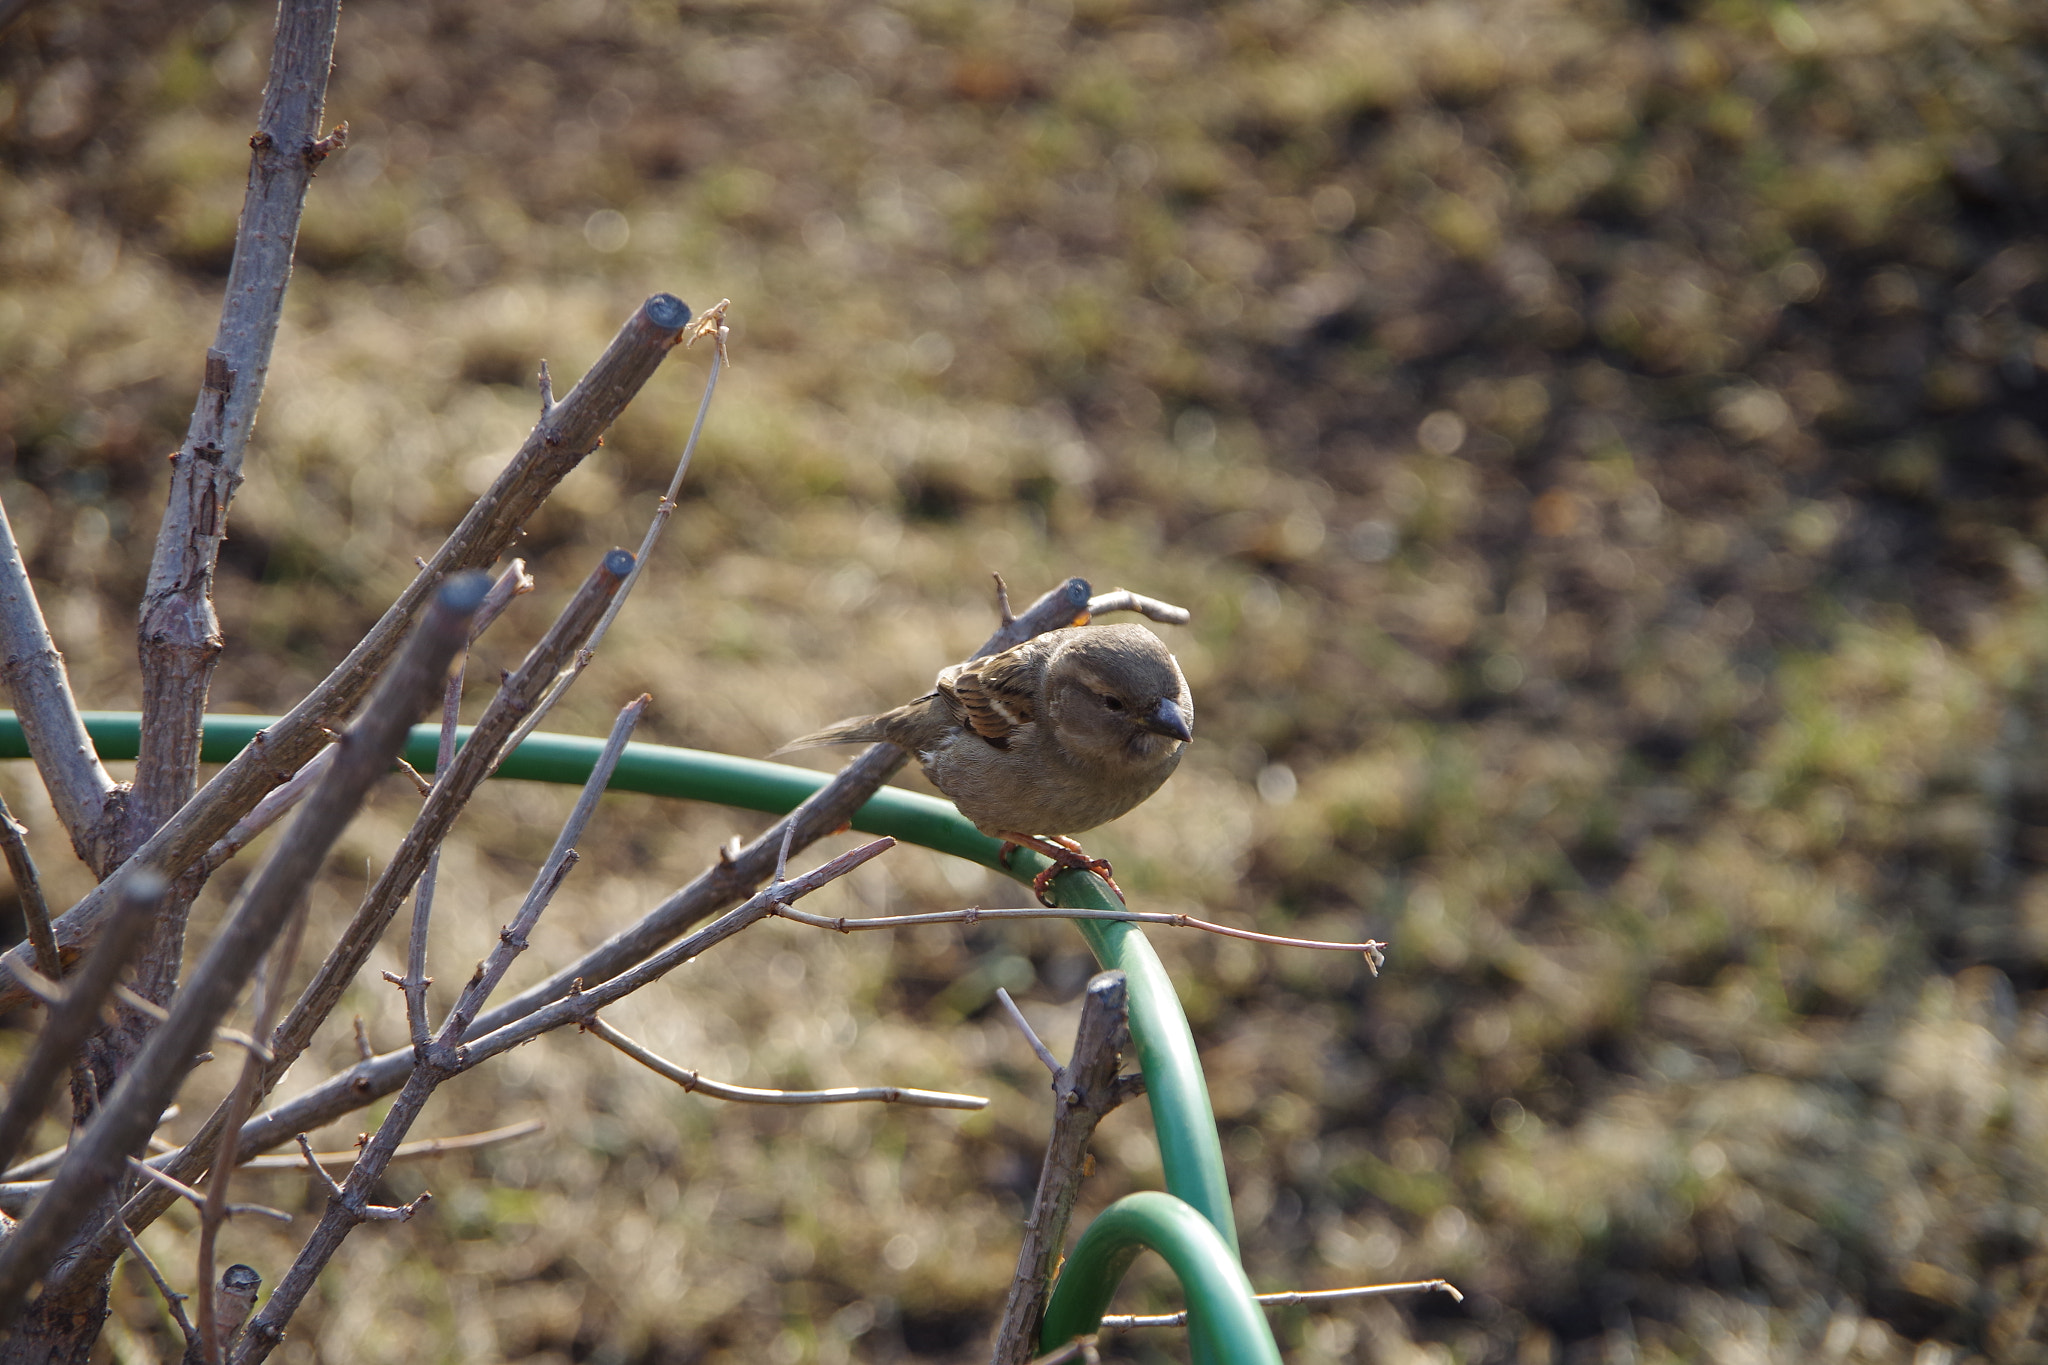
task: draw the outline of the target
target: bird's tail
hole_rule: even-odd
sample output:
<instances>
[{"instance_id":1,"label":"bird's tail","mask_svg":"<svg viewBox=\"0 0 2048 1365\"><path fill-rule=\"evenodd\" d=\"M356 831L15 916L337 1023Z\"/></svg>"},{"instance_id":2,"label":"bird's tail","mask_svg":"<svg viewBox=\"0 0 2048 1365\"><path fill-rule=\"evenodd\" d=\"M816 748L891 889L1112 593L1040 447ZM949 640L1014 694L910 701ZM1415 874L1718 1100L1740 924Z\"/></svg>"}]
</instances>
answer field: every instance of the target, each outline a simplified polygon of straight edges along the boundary
<instances>
[{"instance_id":1,"label":"bird's tail","mask_svg":"<svg viewBox=\"0 0 2048 1365\"><path fill-rule=\"evenodd\" d=\"M768 755L771 759L797 750L841 744L881 742L886 739L885 726L889 713L862 717L850 718L792 740L782 745Z\"/></svg>"}]
</instances>

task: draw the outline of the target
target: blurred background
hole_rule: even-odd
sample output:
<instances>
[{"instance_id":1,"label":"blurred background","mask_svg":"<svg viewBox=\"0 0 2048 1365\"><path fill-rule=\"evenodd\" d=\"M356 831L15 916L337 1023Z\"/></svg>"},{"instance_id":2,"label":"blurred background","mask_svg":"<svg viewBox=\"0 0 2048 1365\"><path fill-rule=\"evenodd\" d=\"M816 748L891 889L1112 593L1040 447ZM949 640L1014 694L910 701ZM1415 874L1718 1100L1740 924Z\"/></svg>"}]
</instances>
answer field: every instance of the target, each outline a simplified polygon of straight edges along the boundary
<instances>
[{"instance_id":1,"label":"blurred background","mask_svg":"<svg viewBox=\"0 0 2048 1365\"><path fill-rule=\"evenodd\" d=\"M284 711L379 613L531 427L540 359L564 391L648 292L732 303L732 354L678 518L603 655L550 728L596 734L641 689L657 698L640 737L754 756L829 720L908 699L992 628L991 572L1024 601L1072 573L1187 605L1193 625L1162 629L1198 696L1200 736L1163 793L1096 837L1135 903L1299 935L1390 940L1389 965L1156 933L1204 1049L1253 1280L1270 1290L1447 1276L1467 1292L1275 1316L1290 1361L2028 1361L2048 1360L2048 678L2048 12L2032 0L1367 0L1363 3L358 1L344 11L327 116L352 132L318 178L217 596L228 639L214 710ZM555 1036L444 1090L420 1137L544 1117L543 1137L394 1171L393 1198L434 1190L428 1216L354 1234L278 1356L284 1361L968 1361L986 1353L1051 1113L1043 1073L990 1002L1003 984L1064 1053L1090 963L1065 925L837 937L771 923L636 999L615 1022L682 1064L747 1085L908 1084L989 1094L987 1112L744 1112L685 1095L584 1036ZM34 6L0 38L0 491L86 706L135 706L133 617L165 484L216 319L275 14L266 5L87 0ZM473 679L512 664L605 546L637 543L702 391L703 347L678 353L527 536L541 588L482 645ZM631 921L759 817L615 796L519 980ZM443 867L437 973L458 982L518 899L574 792L505 782L482 797ZM1021 902L1017 887L906 848L811 902L835 915ZM395 781L352 829L313 899L322 923L346 914L414 808ZM1105 1124L1082 1215L1160 1176L1141 1104ZM152 1291L124 1270L101 1359L176 1357ZM350 1062L349 1007L383 1048L404 1038L396 993L366 983L288 1091ZM61 902L85 889L26 764L0 773ZM294 1241L238 1222L222 1253L279 1277ZM173 1213L145 1239L182 1285L190 1228ZM250 1198L316 1209L302 1177L250 1177ZM1185 1358L1174 1333L1119 1338L1116 1359ZM1171 1307L1173 1287L1142 1265L1120 1302ZM197 911L202 941L239 874L229 871ZM315 1137L343 1148L374 1112Z\"/></svg>"}]
</instances>

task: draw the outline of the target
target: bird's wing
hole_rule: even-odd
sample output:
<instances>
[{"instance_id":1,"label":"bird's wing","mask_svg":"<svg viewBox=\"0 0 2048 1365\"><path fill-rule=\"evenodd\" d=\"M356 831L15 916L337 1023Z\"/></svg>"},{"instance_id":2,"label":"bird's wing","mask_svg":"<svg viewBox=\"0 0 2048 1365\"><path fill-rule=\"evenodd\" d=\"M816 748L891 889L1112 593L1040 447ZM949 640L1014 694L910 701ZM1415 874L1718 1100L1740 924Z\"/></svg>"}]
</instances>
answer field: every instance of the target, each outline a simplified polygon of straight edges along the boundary
<instances>
[{"instance_id":1,"label":"bird's wing","mask_svg":"<svg viewBox=\"0 0 2048 1365\"><path fill-rule=\"evenodd\" d=\"M942 673L937 686L972 730L999 750L1007 747L1016 730L1033 722L1037 714L1036 690L1043 666L1038 651L1029 648L1035 641L983 659L974 660Z\"/></svg>"}]
</instances>

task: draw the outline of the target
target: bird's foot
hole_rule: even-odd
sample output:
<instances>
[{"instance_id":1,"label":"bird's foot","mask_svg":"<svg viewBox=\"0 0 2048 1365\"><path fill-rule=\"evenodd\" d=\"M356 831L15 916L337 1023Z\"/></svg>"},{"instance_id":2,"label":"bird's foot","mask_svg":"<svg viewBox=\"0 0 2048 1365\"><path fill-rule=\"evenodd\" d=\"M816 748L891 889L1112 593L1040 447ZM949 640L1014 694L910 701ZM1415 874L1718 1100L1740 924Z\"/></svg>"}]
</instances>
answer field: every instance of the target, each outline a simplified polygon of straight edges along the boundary
<instances>
[{"instance_id":1,"label":"bird's foot","mask_svg":"<svg viewBox=\"0 0 2048 1365\"><path fill-rule=\"evenodd\" d=\"M1051 908L1053 904L1048 894L1051 880L1061 872L1070 869L1088 871L1101 878L1121 901L1125 897L1114 879L1112 865L1106 860L1092 857L1074 840L1058 835L1042 837L1004 832L1000 837L1006 842L1002 856L1005 866L1009 866L1009 856L1018 847L1029 847L1052 860L1053 865L1044 869L1033 878L1033 889L1041 904Z\"/></svg>"}]
</instances>

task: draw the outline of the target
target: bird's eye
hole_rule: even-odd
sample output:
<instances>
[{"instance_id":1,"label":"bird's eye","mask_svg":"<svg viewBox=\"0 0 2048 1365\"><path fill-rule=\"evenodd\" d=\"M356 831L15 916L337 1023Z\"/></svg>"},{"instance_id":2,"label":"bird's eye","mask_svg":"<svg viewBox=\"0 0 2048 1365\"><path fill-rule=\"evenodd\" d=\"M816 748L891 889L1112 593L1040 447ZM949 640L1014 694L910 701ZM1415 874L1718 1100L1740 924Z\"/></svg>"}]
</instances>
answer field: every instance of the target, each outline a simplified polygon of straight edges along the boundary
<instances>
[{"instance_id":1,"label":"bird's eye","mask_svg":"<svg viewBox=\"0 0 2048 1365\"><path fill-rule=\"evenodd\" d=\"M1105 708L1113 712L1118 712L1124 710L1124 703L1116 695L1102 696L1102 702Z\"/></svg>"}]
</instances>

